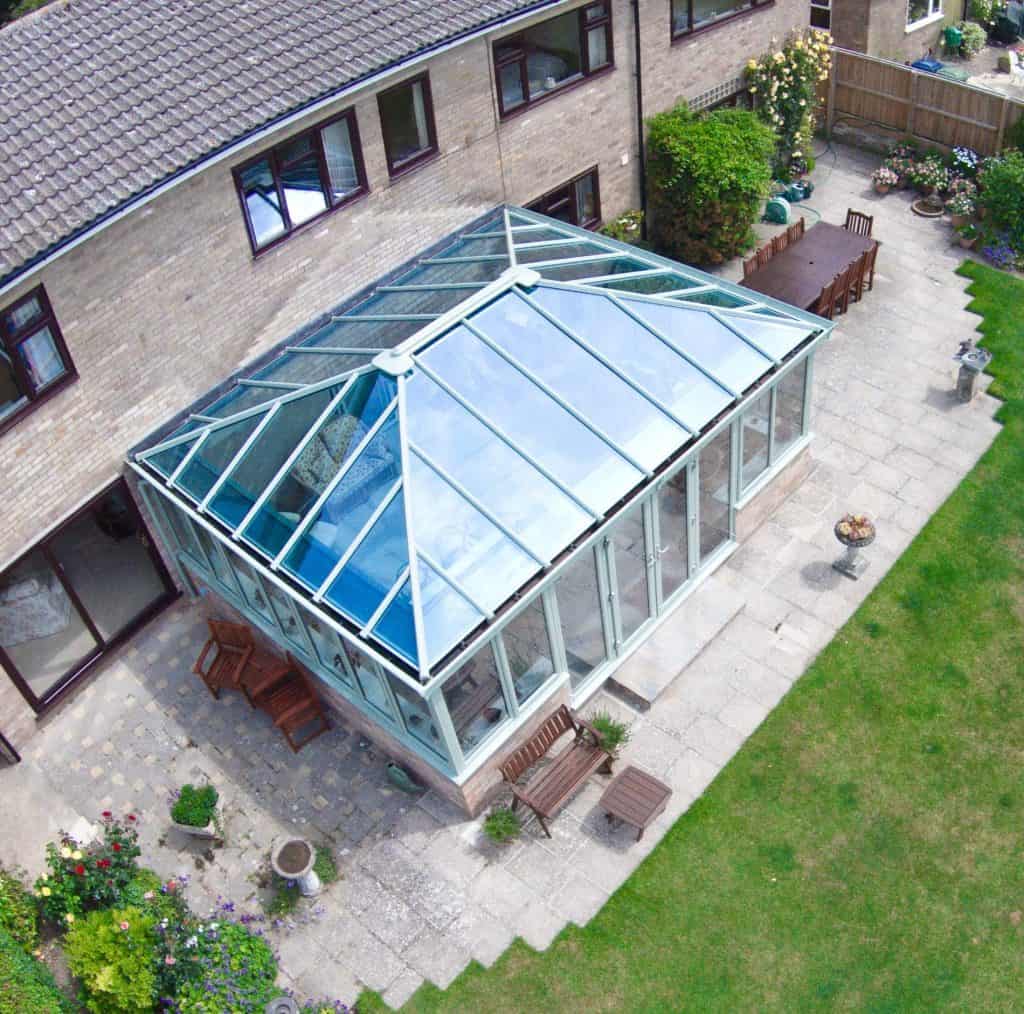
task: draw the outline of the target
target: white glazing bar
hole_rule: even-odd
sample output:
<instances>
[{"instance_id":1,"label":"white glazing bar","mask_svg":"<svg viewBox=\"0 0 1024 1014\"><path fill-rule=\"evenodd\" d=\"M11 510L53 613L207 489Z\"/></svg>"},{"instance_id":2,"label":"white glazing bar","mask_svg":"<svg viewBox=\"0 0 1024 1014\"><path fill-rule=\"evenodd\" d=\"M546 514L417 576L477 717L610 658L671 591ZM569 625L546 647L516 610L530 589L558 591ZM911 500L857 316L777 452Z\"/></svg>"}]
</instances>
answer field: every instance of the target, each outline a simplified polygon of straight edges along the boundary
<instances>
[{"instance_id":1,"label":"white glazing bar","mask_svg":"<svg viewBox=\"0 0 1024 1014\"><path fill-rule=\"evenodd\" d=\"M520 290L518 295L549 322L613 373L624 383L631 388L685 431L692 435L694 431L674 410L627 375L612 361L532 298L528 293Z\"/></svg>"},{"instance_id":2,"label":"white glazing bar","mask_svg":"<svg viewBox=\"0 0 1024 1014\"><path fill-rule=\"evenodd\" d=\"M290 391L302 388L304 389L305 385L299 383L275 381L267 381L248 378L244 378L237 381L237 386L244 387L264 388L268 389Z\"/></svg>"},{"instance_id":3,"label":"white glazing bar","mask_svg":"<svg viewBox=\"0 0 1024 1014\"><path fill-rule=\"evenodd\" d=\"M511 267L515 267L517 263L516 250L512 235L510 218L508 208L506 206L502 209L505 232L505 240Z\"/></svg>"},{"instance_id":4,"label":"white glazing bar","mask_svg":"<svg viewBox=\"0 0 1024 1014\"><path fill-rule=\"evenodd\" d=\"M420 555L425 563L454 591L467 603L471 606L485 618L489 620L494 619L494 613L479 601L453 576L440 564L426 552L421 550Z\"/></svg>"},{"instance_id":5,"label":"white glazing bar","mask_svg":"<svg viewBox=\"0 0 1024 1014\"><path fill-rule=\"evenodd\" d=\"M263 433L280 409L280 402L273 405L264 418L243 443L239 450L223 470L205 497L199 505L198 509L201 513L206 511L209 504L221 489L231 474Z\"/></svg>"},{"instance_id":6,"label":"white glazing bar","mask_svg":"<svg viewBox=\"0 0 1024 1014\"><path fill-rule=\"evenodd\" d=\"M384 598L361 629L360 634L364 637L371 636L372 629L400 591L409 576L409 567L407 564L402 570Z\"/></svg>"},{"instance_id":7,"label":"white glazing bar","mask_svg":"<svg viewBox=\"0 0 1024 1014\"><path fill-rule=\"evenodd\" d=\"M411 483L406 482L403 502L405 517L407 548L410 571L410 586L418 667L423 678L429 679L429 668L426 649L421 587L413 518L413 495ZM403 477L408 477L410 468L408 439L409 427L407 404L406 379L401 377L398 381L398 407L401 471Z\"/></svg>"},{"instance_id":8,"label":"white glazing bar","mask_svg":"<svg viewBox=\"0 0 1024 1014\"><path fill-rule=\"evenodd\" d=\"M416 283L385 285L377 287L375 293L404 292L477 290L487 283L477 282L451 282L449 283Z\"/></svg>"},{"instance_id":9,"label":"white glazing bar","mask_svg":"<svg viewBox=\"0 0 1024 1014\"><path fill-rule=\"evenodd\" d=\"M385 350L383 348L358 347L302 346L288 346L284 351L293 354L320 355L366 355L371 356Z\"/></svg>"},{"instance_id":10,"label":"white glazing bar","mask_svg":"<svg viewBox=\"0 0 1024 1014\"><path fill-rule=\"evenodd\" d=\"M583 241L579 240L574 237L561 237L554 239L543 240L537 241L529 241L517 244L518 250L539 250L561 246L572 245L586 245L587 241ZM598 251L606 249L598 244L592 244Z\"/></svg>"},{"instance_id":11,"label":"white glazing bar","mask_svg":"<svg viewBox=\"0 0 1024 1014\"><path fill-rule=\"evenodd\" d=\"M166 480L169 485L176 486L178 478L182 473L191 463L196 454L206 442L210 435L210 431L208 430L200 436L193 445L182 460Z\"/></svg>"},{"instance_id":12,"label":"white glazing bar","mask_svg":"<svg viewBox=\"0 0 1024 1014\"><path fill-rule=\"evenodd\" d=\"M530 262L529 267L538 270L543 268L577 264L595 263L603 261L613 260L617 257L624 257L628 255L616 253L599 253L591 255L587 255L542 261Z\"/></svg>"},{"instance_id":13,"label":"white glazing bar","mask_svg":"<svg viewBox=\"0 0 1024 1014\"><path fill-rule=\"evenodd\" d=\"M550 561L546 559L526 544L477 498L456 479L416 444L410 442L410 450L417 457L451 488L483 515L508 538L542 567L547 566Z\"/></svg>"},{"instance_id":14,"label":"white glazing bar","mask_svg":"<svg viewBox=\"0 0 1024 1014\"><path fill-rule=\"evenodd\" d=\"M734 399L740 397L740 393L727 384L696 359L689 353L679 347L628 306L615 294L608 292L605 297L610 299L615 305L656 338L681 357Z\"/></svg>"},{"instance_id":15,"label":"white glazing bar","mask_svg":"<svg viewBox=\"0 0 1024 1014\"><path fill-rule=\"evenodd\" d=\"M594 285L605 281L624 280L674 274L663 268L648 268L641 270L595 276L574 280L579 284Z\"/></svg>"},{"instance_id":16,"label":"white glazing bar","mask_svg":"<svg viewBox=\"0 0 1024 1014\"><path fill-rule=\"evenodd\" d=\"M443 744L451 759L452 765L457 774L465 769L466 765L465 759L452 722L442 690L439 686L436 691L426 698L427 703L436 726L441 735Z\"/></svg>"},{"instance_id":17,"label":"white glazing bar","mask_svg":"<svg viewBox=\"0 0 1024 1014\"><path fill-rule=\"evenodd\" d=\"M472 405L433 371L417 358L416 363L421 373L443 390L519 456L523 458L590 516L595 519L600 519L601 515L588 505L531 455L522 448L508 435L482 412Z\"/></svg>"},{"instance_id":18,"label":"white glazing bar","mask_svg":"<svg viewBox=\"0 0 1024 1014\"><path fill-rule=\"evenodd\" d=\"M497 670L510 715L514 719L518 717L520 710L518 699L516 694L510 665L504 643L503 637L498 634L491 641L491 646L495 657Z\"/></svg>"},{"instance_id":19,"label":"white glazing bar","mask_svg":"<svg viewBox=\"0 0 1024 1014\"><path fill-rule=\"evenodd\" d=\"M204 423L215 423L220 421L217 417L200 414L190 414L187 421L200 421Z\"/></svg>"},{"instance_id":20,"label":"white glazing bar","mask_svg":"<svg viewBox=\"0 0 1024 1014\"><path fill-rule=\"evenodd\" d=\"M733 325L719 313L710 308L707 312L724 327L759 354L777 366L782 361L768 351L753 339L743 334L737 327Z\"/></svg>"},{"instance_id":21,"label":"white glazing bar","mask_svg":"<svg viewBox=\"0 0 1024 1014\"><path fill-rule=\"evenodd\" d=\"M716 291L712 286L698 286L682 289L673 290L657 294L664 299L670 299L677 303L681 301L685 301L686 297L711 291ZM693 305L702 306L707 306L708 304L695 300ZM634 293L630 295L651 295L647 294Z\"/></svg>"},{"instance_id":22,"label":"white glazing bar","mask_svg":"<svg viewBox=\"0 0 1024 1014\"><path fill-rule=\"evenodd\" d=\"M475 256L470 256L436 257L425 259L419 262L422 265L448 265L462 263L474 263L496 261L503 261L507 262L508 258L506 254L482 254Z\"/></svg>"},{"instance_id":23,"label":"white glazing bar","mask_svg":"<svg viewBox=\"0 0 1024 1014\"><path fill-rule=\"evenodd\" d=\"M362 543L375 524L403 487L403 477L400 476L389 489L347 547L333 566L312 597L314 602L319 602L323 600L331 585Z\"/></svg>"},{"instance_id":24,"label":"white glazing bar","mask_svg":"<svg viewBox=\"0 0 1024 1014\"><path fill-rule=\"evenodd\" d=\"M330 401L323 411L301 437L276 473L257 498L251 508L232 532L232 537L237 539L239 535L263 507L266 501L272 494L281 480L289 471L308 444L319 430L327 421L342 401L356 380L353 376Z\"/></svg>"},{"instance_id":25,"label":"white glazing bar","mask_svg":"<svg viewBox=\"0 0 1024 1014\"><path fill-rule=\"evenodd\" d=\"M284 559L312 524L314 519L323 505L348 472L368 444L391 416L397 403L396 396L344 462L298 525L281 550L271 563L271 568L276 571Z\"/></svg>"},{"instance_id":26,"label":"white glazing bar","mask_svg":"<svg viewBox=\"0 0 1024 1014\"><path fill-rule=\"evenodd\" d=\"M649 477L652 472L635 459L630 453L599 427L588 419L565 399L521 362L492 340L470 320L465 320L462 325L467 329L537 388L555 402L619 456L644 475Z\"/></svg>"}]
</instances>

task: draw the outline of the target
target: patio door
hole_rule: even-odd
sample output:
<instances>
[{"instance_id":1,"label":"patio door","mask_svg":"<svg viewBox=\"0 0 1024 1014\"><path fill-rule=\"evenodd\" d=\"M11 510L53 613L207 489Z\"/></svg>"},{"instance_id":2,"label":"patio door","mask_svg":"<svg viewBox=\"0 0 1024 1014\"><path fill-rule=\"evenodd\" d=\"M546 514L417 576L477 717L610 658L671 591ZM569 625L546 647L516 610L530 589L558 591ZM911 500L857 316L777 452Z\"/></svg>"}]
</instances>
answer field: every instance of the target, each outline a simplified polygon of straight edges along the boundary
<instances>
[{"instance_id":1,"label":"patio door","mask_svg":"<svg viewBox=\"0 0 1024 1014\"><path fill-rule=\"evenodd\" d=\"M177 595L123 480L119 480L77 512L0 575L0 661L34 710L43 711L87 668Z\"/></svg>"}]
</instances>

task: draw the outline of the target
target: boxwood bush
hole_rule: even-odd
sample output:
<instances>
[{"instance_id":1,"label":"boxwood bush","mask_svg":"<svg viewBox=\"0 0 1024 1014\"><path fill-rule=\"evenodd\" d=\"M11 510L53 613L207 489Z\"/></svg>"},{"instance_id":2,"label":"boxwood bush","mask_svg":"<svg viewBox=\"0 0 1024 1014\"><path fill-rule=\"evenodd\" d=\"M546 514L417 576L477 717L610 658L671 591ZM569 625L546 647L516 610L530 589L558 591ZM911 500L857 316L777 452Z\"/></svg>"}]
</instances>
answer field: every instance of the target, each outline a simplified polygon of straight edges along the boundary
<instances>
[{"instance_id":1,"label":"boxwood bush","mask_svg":"<svg viewBox=\"0 0 1024 1014\"><path fill-rule=\"evenodd\" d=\"M741 253L753 243L752 227L759 214L762 199L768 195L771 179L771 162L776 146L775 134L752 113L741 109L723 109L696 116L684 104L650 119L648 141L650 237L657 252L694 265L717 265Z\"/></svg>"},{"instance_id":2,"label":"boxwood bush","mask_svg":"<svg viewBox=\"0 0 1024 1014\"><path fill-rule=\"evenodd\" d=\"M70 1014L75 1008L58 988L49 970L40 962L27 953L9 933L0 927L0 1014Z\"/></svg>"}]
</instances>

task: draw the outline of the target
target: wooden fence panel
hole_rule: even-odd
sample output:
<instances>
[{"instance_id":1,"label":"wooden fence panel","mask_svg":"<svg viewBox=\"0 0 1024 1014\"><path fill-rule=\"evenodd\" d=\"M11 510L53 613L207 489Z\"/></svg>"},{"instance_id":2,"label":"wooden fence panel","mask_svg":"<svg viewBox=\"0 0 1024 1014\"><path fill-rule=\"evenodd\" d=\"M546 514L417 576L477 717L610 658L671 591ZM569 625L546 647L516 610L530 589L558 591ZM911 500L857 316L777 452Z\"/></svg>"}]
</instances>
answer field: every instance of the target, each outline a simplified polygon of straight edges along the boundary
<instances>
[{"instance_id":1,"label":"wooden fence panel","mask_svg":"<svg viewBox=\"0 0 1024 1014\"><path fill-rule=\"evenodd\" d=\"M827 90L828 104L826 121L830 127L839 117L860 120L948 147L963 145L972 147L984 155L993 154L1002 147L1005 133L1019 120L1024 119L1024 103L998 93L952 81L889 61L846 50L834 49L832 75Z\"/></svg>"}]
</instances>

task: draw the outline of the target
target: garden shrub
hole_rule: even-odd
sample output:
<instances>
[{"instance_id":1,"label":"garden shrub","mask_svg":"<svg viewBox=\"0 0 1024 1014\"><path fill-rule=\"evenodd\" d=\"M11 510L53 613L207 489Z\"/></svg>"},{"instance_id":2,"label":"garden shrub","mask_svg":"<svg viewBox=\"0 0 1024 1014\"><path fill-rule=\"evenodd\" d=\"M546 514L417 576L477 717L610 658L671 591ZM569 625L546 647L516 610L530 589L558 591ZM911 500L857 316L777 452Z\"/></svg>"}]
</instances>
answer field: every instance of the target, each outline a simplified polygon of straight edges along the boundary
<instances>
[{"instance_id":1,"label":"garden shrub","mask_svg":"<svg viewBox=\"0 0 1024 1014\"><path fill-rule=\"evenodd\" d=\"M101 841L82 848L71 836L64 835L59 843L48 843L46 847L48 873L37 879L35 887L45 917L57 923L68 923L88 911L120 904L123 892L137 872L136 860L140 852L137 842L136 818L130 814L122 823L108 811L103 814L103 833Z\"/></svg>"},{"instance_id":2,"label":"garden shrub","mask_svg":"<svg viewBox=\"0 0 1024 1014\"><path fill-rule=\"evenodd\" d=\"M740 109L721 109L696 118L683 104L673 110L656 115L649 122L648 148L649 168L649 203L651 238L657 251L682 262L700 265L719 264L737 255L752 244L752 227L771 182L770 162L775 148L775 134L751 112Z\"/></svg>"},{"instance_id":3,"label":"garden shrub","mask_svg":"<svg viewBox=\"0 0 1024 1014\"><path fill-rule=\"evenodd\" d=\"M986 160L981 176L982 190L978 199L978 205L986 210L985 224L988 228L1004 237L1006 242L1019 256L1024 254L1024 153L1016 149L1003 152L999 157Z\"/></svg>"},{"instance_id":4,"label":"garden shrub","mask_svg":"<svg viewBox=\"0 0 1024 1014\"><path fill-rule=\"evenodd\" d=\"M997 10L1001 10L1004 5L1002 0L971 0L969 7L969 17L985 24L990 24L994 23Z\"/></svg>"},{"instance_id":5,"label":"garden shrub","mask_svg":"<svg viewBox=\"0 0 1024 1014\"><path fill-rule=\"evenodd\" d=\"M153 1009L156 997L154 918L135 908L116 908L93 912L72 923L65 940L65 949L70 969L82 982L85 1006L94 1014L135 1014Z\"/></svg>"},{"instance_id":6,"label":"garden shrub","mask_svg":"<svg viewBox=\"0 0 1024 1014\"><path fill-rule=\"evenodd\" d=\"M175 997L179 1014L242 1014L263 1009L269 1001L280 993L275 984L277 965L271 948L263 938L234 923L211 923L196 945L202 971L200 976L184 983Z\"/></svg>"},{"instance_id":7,"label":"garden shrub","mask_svg":"<svg viewBox=\"0 0 1024 1014\"><path fill-rule=\"evenodd\" d=\"M70 1014L74 1009L73 1005L59 990L48 968L26 952L18 941L0 926L0 1014Z\"/></svg>"},{"instance_id":8,"label":"garden shrub","mask_svg":"<svg viewBox=\"0 0 1024 1014\"><path fill-rule=\"evenodd\" d=\"M207 784L197 788L191 784L185 784L181 788L171 810L171 817L176 822L187 826L203 828L214 819L218 798L218 794L214 786Z\"/></svg>"},{"instance_id":9,"label":"garden shrub","mask_svg":"<svg viewBox=\"0 0 1024 1014\"><path fill-rule=\"evenodd\" d=\"M35 898L13 874L0 868L0 929L4 930L27 952L31 953L38 944L37 907Z\"/></svg>"},{"instance_id":10,"label":"garden shrub","mask_svg":"<svg viewBox=\"0 0 1024 1014\"><path fill-rule=\"evenodd\" d=\"M983 50L987 43L987 31L978 23L961 21L958 26L962 34L961 53L966 59L972 57Z\"/></svg>"},{"instance_id":11,"label":"garden shrub","mask_svg":"<svg viewBox=\"0 0 1024 1014\"><path fill-rule=\"evenodd\" d=\"M623 213L604 225L600 230L602 234L622 242L635 243L641 240L642 232L643 212L639 210L630 210Z\"/></svg>"}]
</instances>

